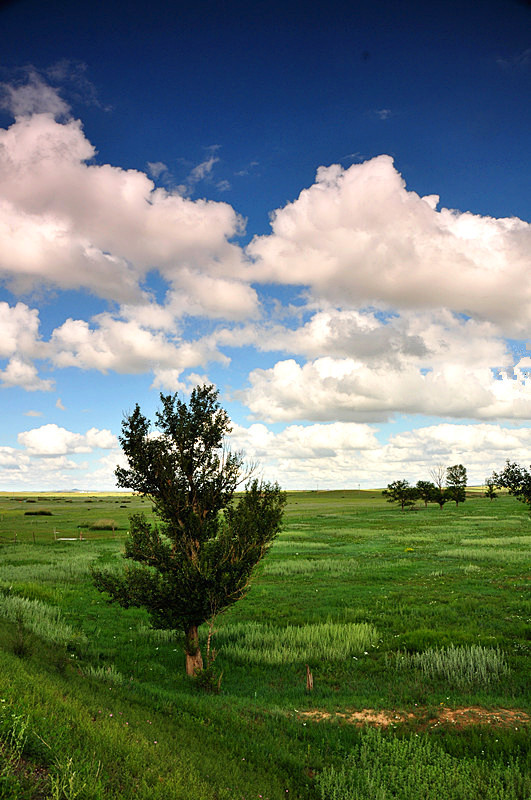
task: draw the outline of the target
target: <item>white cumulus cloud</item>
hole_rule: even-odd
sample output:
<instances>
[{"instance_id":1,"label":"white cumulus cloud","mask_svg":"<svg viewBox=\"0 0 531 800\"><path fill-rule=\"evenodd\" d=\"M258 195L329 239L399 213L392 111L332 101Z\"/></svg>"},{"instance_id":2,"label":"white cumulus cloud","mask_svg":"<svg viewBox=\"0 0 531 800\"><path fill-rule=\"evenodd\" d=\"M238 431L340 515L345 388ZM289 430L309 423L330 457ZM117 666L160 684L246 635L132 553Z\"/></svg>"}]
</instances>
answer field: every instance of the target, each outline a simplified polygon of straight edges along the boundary
<instances>
[{"instance_id":1,"label":"white cumulus cloud","mask_svg":"<svg viewBox=\"0 0 531 800\"><path fill-rule=\"evenodd\" d=\"M243 230L243 221L229 204L205 200L193 201L177 193L155 188L153 181L143 172L94 163L95 149L85 136L80 121L69 118L60 123L55 117L56 110L19 116L9 128L0 130L0 275L12 290L20 292L43 286L88 290L101 297L125 303L143 303L147 297L142 285L147 273L157 269L173 290L184 291L201 314L223 316L223 302L229 303L224 314L230 317L238 304L240 315L256 311L256 294L246 283L245 261L241 248L229 240ZM212 298L219 290L220 300L216 303Z\"/></svg>"},{"instance_id":2,"label":"white cumulus cloud","mask_svg":"<svg viewBox=\"0 0 531 800\"><path fill-rule=\"evenodd\" d=\"M18 442L25 448L28 455L41 457L60 456L71 454L90 453L95 449L115 449L118 445L117 437L108 430L99 430L91 427L85 434L76 433L51 423L18 434Z\"/></svg>"},{"instance_id":3,"label":"white cumulus cloud","mask_svg":"<svg viewBox=\"0 0 531 800\"><path fill-rule=\"evenodd\" d=\"M383 155L345 169L338 165L319 168L315 184L301 193L297 200L274 212L271 235L255 237L248 247L248 253L256 260L255 275L257 280L308 286L314 296L336 304L358 307L370 304L396 309L423 309L445 308L496 323L516 335L527 334L531 317L531 225L517 218L498 219L436 207L437 198L431 195L424 198L408 189L389 156Z\"/></svg>"},{"instance_id":4,"label":"white cumulus cloud","mask_svg":"<svg viewBox=\"0 0 531 800\"><path fill-rule=\"evenodd\" d=\"M467 467L469 484L479 484L495 470L500 470L508 457L524 464L529 463L529 449L531 445L531 427L508 428L488 423L468 424L442 423L390 435L386 444L378 442L376 429L369 425L337 422L327 424L289 425L281 432L273 432L260 422L247 427L235 426L230 440L234 448L243 448L250 460L257 459L265 477L270 480L277 480L281 475L283 484L289 488L326 489L383 487L393 480L404 478L415 484L417 480L430 480L429 469L439 464L446 466L461 462Z\"/></svg>"},{"instance_id":5,"label":"white cumulus cloud","mask_svg":"<svg viewBox=\"0 0 531 800\"><path fill-rule=\"evenodd\" d=\"M292 359L277 362L272 368L253 370L249 376L251 386L240 395L255 417L271 422L279 421L310 420L378 421L392 418L395 413L433 415L447 417L490 419L528 419L531 415L531 379L520 380L496 379L488 367L471 368L456 364L446 364L426 371L414 365L374 366L355 359L323 357L301 365Z\"/></svg>"}]
</instances>

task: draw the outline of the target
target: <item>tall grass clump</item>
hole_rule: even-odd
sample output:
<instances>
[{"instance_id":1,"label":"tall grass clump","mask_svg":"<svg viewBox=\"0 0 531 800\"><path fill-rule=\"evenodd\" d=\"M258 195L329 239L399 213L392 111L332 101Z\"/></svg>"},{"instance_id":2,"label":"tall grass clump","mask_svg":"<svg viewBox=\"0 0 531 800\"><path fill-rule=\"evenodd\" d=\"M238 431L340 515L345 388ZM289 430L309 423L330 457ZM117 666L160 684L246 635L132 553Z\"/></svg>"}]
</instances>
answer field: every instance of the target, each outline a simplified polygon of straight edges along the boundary
<instances>
[{"instance_id":1,"label":"tall grass clump","mask_svg":"<svg viewBox=\"0 0 531 800\"><path fill-rule=\"evenodd\" d=\"M102 518L104 519L99 519L90 524L89 529L96 531L115 531L119 527L114 519L106 518Z\"/></svg>"},{"instance_id":2,"label":"tall grass clump","mask_svg":"<svg viewBox=\"0 0 531 800\"><path fill-rule=\"evenodd\" d=\"M531 778L520 766L517 760L489 763L481 760L456 758L448 754L436 743L424 736L405 738L391 737L376 729L368 729L360 735L360 742L347 757L340 767L331 766L324 769L317 777L316 782L319 788L321 800L404 800L501 800L527 800L531 791Z\"/></svg>"},{"instance_id":3,"label":"tall grass clump","mask_svg":"<svg viewBox=\"0 0 531 800\"><path fill-rule=\"evenodd\" d=\"M113 664L109 664L108 666L101 666L95 667L92 665L83 668L83 674L95 680L116 685L122 685L124 682L124 676L117 670Z\"/></svg>"},{"instance_id":4,"label":"tall grass clump","mask_svg":"<svg viewBox=\"0 0 531 800\"><path fill-rule=\"evenodd\" d=\"M518 551L500 547L492 548L469 546L471 547L460 547L439 551L438 556L449 558L461 558L469 561L473 559L480 560L494 561L506 564L525 563L529 563L529 555L527 551Z\"/></svg>"},{"instance_id":5,"label":"tall grass clump","mask_svg":"<svg viewBox=\"0 0 531 800\"><path fill-rule=\"evenodd\" d=\"M345 559L337 558L326 558L308 559L304 558L285 561L273 561L267 562L264 571L264 575L279 576L286 576L298 574L308 575L317 572L323 572L335 575L351 575L358 567L358 562L354 559Z\"/></svg>"},{"instance_id":6,"label":"tall grass clump","mask_svg":"<svg viewBox=\"0 0 531 800\"><path fill-rule=\"evenodd\" d=\"M160 629L152 628L147 625L142 624L137 627L138 634L159 645L168 644L178 642L180 643L183 638L182 633L179 631L171 629Z\"/></svg>"},{"instance_id":7,"label":"tall grass clump","mask_svg":"<svg viewBox=\"0 0 531 800\"><path fill-rule=\"evenodd\" d=\"M378 643L378 633L372 625L365 623L334 623L330 622L301 626L290 625L280 628L274 625L254 622L228 624L219 631L216 638L218 649L223 655L240 662L275 665L299 662L334 661L343 660Z\"/></svg>"},{"instance_id":8,"label":"tall grass clump","mask_svg":"<svg viewBox=\"0 0 531 800\"><path fill-rule=\"evenodd\" d=\"M30 600L23 597L8 595L0 596L0 616L19 626L23 625L26 629L31 631L44 640L54 645L66 645L81 638L75 633L71 627L63 621L60 610L38 600Z\"/></svg>"},{"instance_id":9,"label":"tall grass clump","mask_svg":"<svg viewBox=\"0 0 531 800\"><path fill-rule=\"evenodd\" d=\"M439 649L429 649L422 652L413 654L398 652L395 658L396 668L401 669L411 667L418 668L427 678L439 677L445 679L449 684L459 686L476 684L487 687L490 683L498 681L510 671L503 654L499 648L488 648L477 645L467 646L451 646Z\"/></svg>"}]
</instances>

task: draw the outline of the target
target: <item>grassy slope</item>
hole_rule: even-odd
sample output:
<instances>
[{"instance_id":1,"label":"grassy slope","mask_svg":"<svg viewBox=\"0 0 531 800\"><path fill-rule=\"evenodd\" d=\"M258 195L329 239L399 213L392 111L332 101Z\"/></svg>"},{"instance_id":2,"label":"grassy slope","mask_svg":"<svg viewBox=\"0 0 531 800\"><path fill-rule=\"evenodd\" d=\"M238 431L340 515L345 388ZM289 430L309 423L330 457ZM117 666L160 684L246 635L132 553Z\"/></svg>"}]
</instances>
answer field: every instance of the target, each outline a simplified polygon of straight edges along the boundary
<instances>
[{"instance_id":1,"label":"grassy slope","mask_svg":"<svg viewBox=\"0 0 531 800\"><path fill-rule=\"evenodd\" d=\"M314 798L327 795L326 776L341 768L346 754L365 744L364 733L345 723L314 723L299 713L316 708L330 712L368 708L415 712L415 718L393 732L410 738L425 730L447 758L458 758L465 766L478 756L485 772L466 787L468 797L481 797L498 764L527 753L528 729L472 726L459 733L429 721L440 706L527 709L529 604L524 594L529 572L530 525L526 509L508 496L494 502L469 498L464 505L432 506L404 513L383 502L379 492L291 493L284 531L262 567L248 596L217 621L215 639L220 651L216 665L223 673L222 694L208 697L194 691L183 674L183 658L176 640L149 632L144 612L108 606L91 586L87 570L91 559L117 566L130 511L150 511L149 503L131 497L6 495L0 498L0 587L7 598L22 596L59 611L72 632L68 644L52 643L55 621L41 622L32 633L29 621L0 618L0 724L13 753L17 729L29 718L23 762L0 771L0 798L32 796L31 764L43 765L42 780L53 797L122 798ZM402 656L450 647L498 649L509 674L468 682L423 672ZM524 800L528 789L503 787L495 797ZM356 645L357 626L368 623L374 631L369 643ZM306 664L311 667L316 687L310 695L305 692ZM328 652L319 654L316 642L328 631L331 637ZM346 787L336 800L366 797ZM78 536L81 529L86 542L58 542L55 538ZM96 529L102 520L114 520L115 532ZM385 764L393 759L376 739L369 746L383 751ZM36 510L52 511L51 515L25 515ZM293 626L304 626L297 642Z\"/></svg>"}]
</instances>

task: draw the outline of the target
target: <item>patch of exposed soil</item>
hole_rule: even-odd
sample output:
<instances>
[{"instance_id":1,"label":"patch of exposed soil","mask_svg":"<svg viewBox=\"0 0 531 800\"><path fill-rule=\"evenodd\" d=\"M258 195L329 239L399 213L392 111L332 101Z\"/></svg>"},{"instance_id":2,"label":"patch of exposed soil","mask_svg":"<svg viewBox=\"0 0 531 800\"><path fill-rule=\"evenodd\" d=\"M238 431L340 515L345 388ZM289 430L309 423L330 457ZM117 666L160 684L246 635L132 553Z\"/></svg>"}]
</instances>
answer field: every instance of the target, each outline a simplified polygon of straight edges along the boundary
<instances>
[{"instance_id":1,"label":"patch of exposed soil","mask_svg":"<svg viewBox=\"0 0 531 800\"><path fill-rule=\"evenodd\" d=\"M370 725L381 727L393 726L417 719L421 727L434 727L445 724L454 725L459 728L471 725L511 726L516 727L527 724L531 721L530 715L521 710L509 709L488 710L480 707L469 707L453 708L442 706L434 712L428 712L427 708L416 707L414 711L379 710L369 709L332 712L316 709L305 711L297 711L298 718L319 722L334 720L340 720L357 726Z\"/></svg>"}]
</instances>

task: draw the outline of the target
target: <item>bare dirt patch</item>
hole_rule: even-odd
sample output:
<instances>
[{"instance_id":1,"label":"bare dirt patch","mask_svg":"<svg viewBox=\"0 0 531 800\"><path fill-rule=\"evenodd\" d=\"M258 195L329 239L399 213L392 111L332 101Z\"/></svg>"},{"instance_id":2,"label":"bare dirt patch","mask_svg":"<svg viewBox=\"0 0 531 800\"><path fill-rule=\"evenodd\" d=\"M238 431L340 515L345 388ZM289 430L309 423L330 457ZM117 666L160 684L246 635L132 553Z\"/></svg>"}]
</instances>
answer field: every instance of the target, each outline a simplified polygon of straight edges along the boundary
<instances>
[{"instance_id":1,"label":"bare dirt patch","mask_svg":"<svg viewBox=\"0 0 531 800\"><path fill-rule=\"evenodd\" d=\"M472 725L486 725L503 727L524 725L530 723L530 715L521 710L509 709L501 709L489 710L479 707L471 707L451 708L442 706L434 712L422 707L416 707L414 711L380 710L368 709L331 712L317 709L297 712L298 718L318 722L338 720L360 727L364 725L373 725L379 727L387 727L418 720L420 727L433 727L445 724L460 727Z\"/></svg>"}]
</instances>

